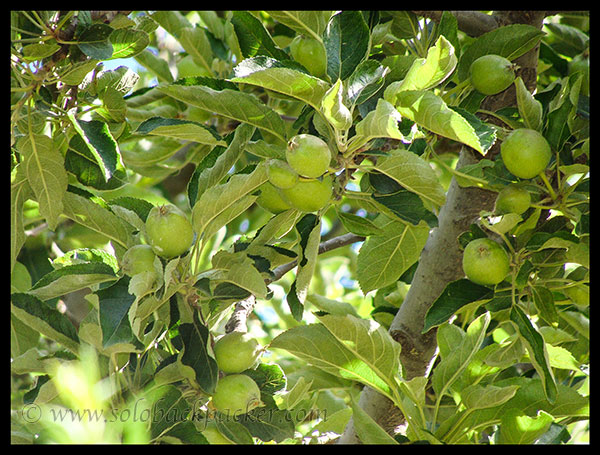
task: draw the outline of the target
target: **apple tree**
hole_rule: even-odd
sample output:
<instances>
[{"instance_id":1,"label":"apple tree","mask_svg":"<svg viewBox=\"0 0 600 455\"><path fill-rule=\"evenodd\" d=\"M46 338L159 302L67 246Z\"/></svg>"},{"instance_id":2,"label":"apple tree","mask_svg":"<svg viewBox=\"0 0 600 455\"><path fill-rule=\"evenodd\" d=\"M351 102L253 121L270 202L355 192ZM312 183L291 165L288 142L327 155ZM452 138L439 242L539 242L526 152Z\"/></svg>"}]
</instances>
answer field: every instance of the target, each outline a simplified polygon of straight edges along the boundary
<instances>
[{"instance_id":1,"label":"apple tree","mask_svg":"<svg viewBox=\"0 0 600 455\"><path fill-rule=\"evenodd\" d=\"M11 433L14 443L241 443L487 444L580 443L589 440L589 14L585 11L350 11L11 11L11 188L10 235Z\"/></svg>"}]
</instances>

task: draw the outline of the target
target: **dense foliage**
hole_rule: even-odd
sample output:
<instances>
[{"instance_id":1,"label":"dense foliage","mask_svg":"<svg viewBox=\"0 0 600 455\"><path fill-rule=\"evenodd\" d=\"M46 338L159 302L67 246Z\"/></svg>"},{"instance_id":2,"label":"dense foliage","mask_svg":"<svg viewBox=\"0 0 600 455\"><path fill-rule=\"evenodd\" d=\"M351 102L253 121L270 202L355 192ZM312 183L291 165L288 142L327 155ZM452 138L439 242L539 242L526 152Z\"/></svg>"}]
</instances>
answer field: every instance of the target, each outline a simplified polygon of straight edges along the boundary
<instances>
[{"instance_id":1,"label":"dense foliage","mask_svg":"<svg viewBox=\"0 0 600 455\"><path fill-rule=\"evenodd\" d=\"M11 435L14 443L326 443L338 440L368 443L571 443L588 441L589 395L589 19L588 13L550 14L372 11L11 11ZM463 220L465 228L450 240L459 257L469 244L486 237L505 263L479 283L469 280L449 249L425 243L446 229L446 215ZM420 371L404 361L421 335L434 347ZM414 303L423 276L436 281L443 291L428 301ZM392 422L373 413L372 396L385 397L399 417ZM248 333L222 349L229 358L216 361L214 345L225 333ZM522 131L532 131L544 152L542 162L529 163L530 142ZM470 71L474 62L483 84L495 85L487 94L475 90ZM499 149L511 133L523 139L509 151ZM453 204L456 193L476 195L467 205ZM436 257L437 269L427 269L424 253ZM415 307L424 317L401 319ZM494 79L495 66L505 72Z\"/></svg>"}]
</instances>

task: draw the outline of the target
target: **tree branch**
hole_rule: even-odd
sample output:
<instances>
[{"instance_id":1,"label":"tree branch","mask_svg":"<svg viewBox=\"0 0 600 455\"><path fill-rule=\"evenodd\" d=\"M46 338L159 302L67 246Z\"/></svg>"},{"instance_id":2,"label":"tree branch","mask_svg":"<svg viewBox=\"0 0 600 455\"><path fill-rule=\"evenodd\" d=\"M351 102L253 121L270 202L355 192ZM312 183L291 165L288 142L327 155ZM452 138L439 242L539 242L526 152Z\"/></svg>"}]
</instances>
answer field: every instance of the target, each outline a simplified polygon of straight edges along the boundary
<instances>
[{"instance_id":1,"label":"tree branch","mask_svg":"<svg viewBox=\"0 0 600 455\"><path fill-rule=\"evenodd\" d=\"M255 295L251 295L245 299L235 303L233 312L225 326L225 332L229 333L234 331L247 332L246 320L253 310L256 303ZM320 243L318 250L318 254L322 254L335 249L365 240L365 237L350 233L347 233ZM266 285L278 280L289 271L297 266L297 259L273 269L273 275L265 280Z\"/></svg>"},{"instance_id":2,"label":"tree branch","mask_svg":"<svg viewBox=\"0 0 600 455\"><path fill-rule=\"evenodd\" d=\"M438 216L438 227L432 231L422 252L410 288L389 329L390 335L402 345L400 357L404 379L409 380L418 376L428 376L438 353L435 327L423 334L424 318L431 305L449 283L463 276L462 271L462 254L457 239L459 235L468 229L471 223L477 219L481 210L491 210L497 193L473 187L463 188L453 179L447 194L446 201ZM399 414L399 409L394 407L390 408L388 399L366 387L361 394L360 405L366 412L388 432L393 433L394 427L388 424L390 414ZM545 11L501 11L493 16L496 27L513 23L523 23L541 28ZM535 86L538 45L515 61L521 66L522 76L527 87ZM516 105L516 95L513 89L485 99L484 104L488 110L494 111L506 106ZM465 165L476 163L481 157L472 150L465 147L460 153L457 169ZM358 442L352 418L338 442L342 443L353 443ZM500 147L497 142L488 153L488 157L494 155ZM480 27L485 28L489 26L487 22ZM463 14L463 19L468 16Z\"/></svg>"},{"instance_id":3,"label":"tree branch","mask_svg":"<svg viewBox=\"0 0 600 455\"><path fill-rule=\"evenodd\" d=\"M322 254L329 251L361 241L365 240L365 237L350 233L347 233L320 243L318 251L318 254ZM273 271L273 277L264 281L268 284L278 280L289 271L293 269L297 264L297 260L295 260L277 267Z\"/></svg>"},{"instance_id":4,"label":"tree branch","mask_svg":"<svg viewBox=\"0 0 600 455\"><path fill-rule=\"evenodd\" d=\"M456 18L458 28L470 36L477 37L498 27L499 25L495 17L479 11L447 11L450 13ZM434 20L435 22L439 22L442 16L443 11L413 11L414 14Z\"/></svg>"}]
</instances>

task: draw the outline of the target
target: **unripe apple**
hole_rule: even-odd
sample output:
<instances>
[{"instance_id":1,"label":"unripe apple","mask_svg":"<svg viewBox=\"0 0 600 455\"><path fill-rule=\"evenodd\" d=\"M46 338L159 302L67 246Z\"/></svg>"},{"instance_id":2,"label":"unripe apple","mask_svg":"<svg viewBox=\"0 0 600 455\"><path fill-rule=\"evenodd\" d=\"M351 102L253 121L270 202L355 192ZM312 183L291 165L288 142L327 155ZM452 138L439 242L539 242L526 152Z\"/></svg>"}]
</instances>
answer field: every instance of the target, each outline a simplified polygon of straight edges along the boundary
<instances>
[{"instance_id":1,"label":"unripe apple","mask_svg":"<svg viewBox=\"0 0 600 455\"><path fill-rule=\"evenodd\" d=\"M211 445L222 444L233 444L233 442L226 438L218 429L214 421L210 421L202 431L202 433Z\"/></svg>"},{"instance_id":2,"label":"unripe apple","mask_svg":"<svg viewBox=\"0 0 600 455\"><path fill-rule=\"evenodd\" d=\"M325 49L323 45L318 40L301 36L297 36L290 44L290 52L293 58L307 69L313 76L320 77L325 76L327 67L327 59Z\"/></svg>"},{"instance_id":3,"label":"unripe apple","mask_svg":"<svg viewBox=\"0 0 600 455\"><path fill-rule=\"evenodd\" d=\"M214 345L215 360L216 360L220 370L226 373L240 373L252 367L257 361L260 356L262 349L258 341L247 333L233 331L219 338Z\"/></svg>"},{"instance_id":4,"label":"unripe apple","mask_svg":"<svg viewBox=\"0 0 600 455\"><path fill-rule=\"evenodd\" d=\"M313 212L321 209L331 200L333 192L333 181L331 175L326 175L321 179L314 179L308 180L300 179L296 185L289 189L281 190L285 201L298 210L305 212Z\"/></svg>"},{"instance_id":5,"label":"unripe apple","mask_svg":"<svg viewBox=\"0 0 600 455\"><path fill-rule=\"evenodd\" d=\"M121 267L124 273L129 276L133 276L143 272L155 272L154 262L156 255L150 245L140 244L132 247L126 251L122 258Z\"/></svg>"},{"instance_id":6,"label":"unripe apple","mask_svg":"<svg viewBox=\"0 0 600 455\"><path fill-rule=\"evenodd\" d=\"M266 182L259 187L260 191L260 194L256 201L259 206L272 213L277 214L283 212L292 208L290 204L283 199L280 191L269 182Z\"/></svg>"},{"instance_id":7,"label":"unripe apple","mask_svg":"<svg viewBox=\"0 0 600 455\"><path fill-rule=\"evenodd\" d=\"M494 285L502 282L509 272L510 268L510 260L508 254L499 244L488 238L479 238L469 242L465 248L463 255L463 270L467 278L474 283L482 285Z\"/></svg>"},{"instance_id":8,"label":"unripe apple","mask_svg":"<svg viewBox=\"0 0 600 455\"><path fill-rule=\"evenodd\" d=\"M273 159L268 163L267 172L267 176L271 184L280 189L287 189L293 187L298 181L298 173L285 161Z\"/></svg>"},{"instance_id":9,"label":"unripe apple","mask_svg":"<svg viewBox=\"0 0 600 455\"><path fill-rule=\"evenodd\" d=\"M243 374L232 374L219 379L212 400L213 406L222 414L233 417L234 416L247 413L256 408L264 405L261 400L260 390L255 381L248 376Z\"/></svg>"},{"instance_id":10,"label":"unripe apple","mask_svg":"<svg viewBox=\"0 0 600 455\"><path fill-rule=\"evenodd\" d=\"M192 226L186 215L178 208L170 203L166 205L156 206L151 209L146 220L146 237L156 254L164 258L169 259L183 254L191 247L194 238L194 234Z\"/></svg>"},{"instance_id":11,"label":"unripe apple","mask_svg":"<svg viewBox=\"0 0 600 455\"><path fill-rule=\"evenodd\" d=\"M493 95L505 90L514 82L515 78L514 65L507 59L499 55L489 54L478 58L472 63L470 68L471 78L471 83L476 90L485 95Z\"/></svg>"},{"instance_id":12,"label":"unripe apple","mask_svg":"<svg viewBox=\"0 0 600 455\"><path fill-rule=\"evenodd\" d=\"M501 154L502 160L509 171L517 177L525 179L530 179L535 177L545 170L549 163L552 155L550 145L541 133L532 129L520 128L511 132L501 145Z\"/></svg>"},{"instance_id":13,"label":"unripe apple","mask_svg":"<svg viewBox=\"0 0 600 455\"><path fill-rule=\"evenodd\" d=\"M526 189L517 185L511 184L502 189L499 193L496 200L495 207L496 213L500 214L515 213L519 215L523 213L530 207L531 201L531 195Z\"/></svg>"},{"instance_id":14,"label":"unripe apple","mask_svg":"<svg viewBox=\"0 0 600 455\"><path fill-rule=\"evenodd\" d=\"M300 134L295 136L288 142L288 146L286 152L286 159L289 164L299 175L310 178L315 178L321 176L329 167L331 159L331 152L326 142L316 136L308 134Z\"/></svg>"}]
</instances>

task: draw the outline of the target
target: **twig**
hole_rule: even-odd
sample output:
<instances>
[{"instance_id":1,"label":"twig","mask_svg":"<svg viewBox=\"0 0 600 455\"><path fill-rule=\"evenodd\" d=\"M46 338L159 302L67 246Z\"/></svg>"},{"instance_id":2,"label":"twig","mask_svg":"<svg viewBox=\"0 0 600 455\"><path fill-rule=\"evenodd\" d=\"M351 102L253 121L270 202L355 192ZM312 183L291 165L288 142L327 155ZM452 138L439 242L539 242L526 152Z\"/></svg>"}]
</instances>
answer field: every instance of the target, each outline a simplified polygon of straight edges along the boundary
<instances>
[{"instance_id":1,"label":"twig","mask_svg":"<svg viewBox=\"0 0 600 455\"><path fill-rule=\"evenodd\" d=\"M318 250L318 254L322 254L331 250L365 240L365 237L350 233L347 233L320 243ZM297 260L295 260L277 267L273 271L273 276L265 281L268 284L278 280L286 273L294 268L297 264Z\"/></svg>"},{"instance_id":2,"label":"twig","mask_svg":"<svg viewBox=\"0 0 600 455\"><path fill-rule=\"evenodd\" d=\"M246 322L248 317L253 310L256 303L256 299L254 295L249 295L246 299L236 302L233 312L225 326L225 332L229 333L234 331L247 332ZM332 250L361 241L365 240L365 237L350 233L347 233L320 243L318 250L318 255ZM269 284L279 279L289 271L293 269L297 264L297 259L288 263L282 265L273 270L273 275L269 278L265 279L265 283Z\"/></svg>"}]
</instances>

